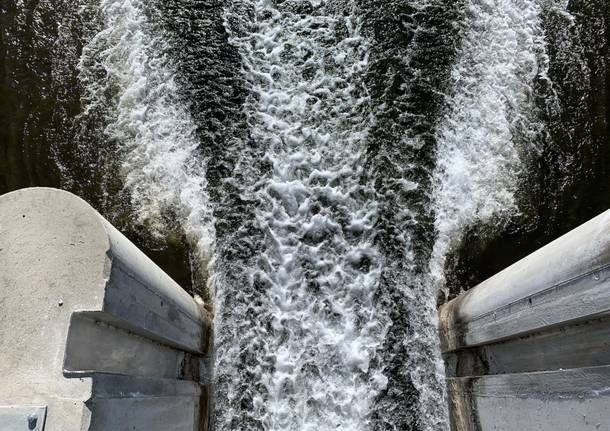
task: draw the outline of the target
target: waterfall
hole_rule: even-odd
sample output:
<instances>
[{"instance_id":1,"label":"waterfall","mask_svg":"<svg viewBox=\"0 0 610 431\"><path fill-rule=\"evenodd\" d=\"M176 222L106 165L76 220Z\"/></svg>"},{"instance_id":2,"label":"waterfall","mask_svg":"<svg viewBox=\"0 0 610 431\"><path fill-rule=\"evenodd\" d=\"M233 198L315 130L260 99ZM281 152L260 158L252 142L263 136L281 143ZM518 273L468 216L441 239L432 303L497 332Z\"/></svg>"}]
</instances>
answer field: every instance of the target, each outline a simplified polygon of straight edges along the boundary
<instances>
[{"instance_id":1,"label":"waterfall","mask_svg":"<svg viewBox=\"0 0 610 431\"><path fill-rule=\"evenodd\" d=\"M388 322L373 300L381 263L372 239L376 204L371 186L360 181L369 117L368 98L361 79L367 64L367 45L360 33L361 22L351 14L343 14L323 2L307 5L292 1L275 6L265 0L251 3L253 18L246 31L232 37L244 59L244 72L256 96L252 102L252 137L266 147L265 158L271 166L270 175L260 178L256 198L260 204L255 217L265 235L265 244L255 264L249 271L251 283L264 285L253 322L244 322L250 315L235 316L240 321L217 321L217 325L236 325L249 328L232 343L220 338L218 355L223 357L216 372L222 375L225 368L238 366L241 350L255 350L257 359L236 377L251 380L251 394L230 393L228 397L250 398L258 426L272 430L363 429L369 420L371 403L386 381L380 369L371 365L384 336ZM230 429L233 416L241 413L221 408L226 395L220 393L217 429ZM231 286L218 286L216 290L235 289Z\"/></svg>"},{"instance_id":2,"label":"waterfall","mask_svg":"<svg viewBox=\"0 0 610 431\"><path fill-rule=\"evenodd\" d=\"M100 30L84 49L80 76L101 67L108 75L103 81L85 79L91 107L98 101L96 95L111 92L104 134L117 144L121 170L138 221L161 233L166 212L176 213L206 263L212 260L209 288L213 293L216 319L215 426L219 431L240 428L280 430L335 429L442 429L447 426L442 370L435 332L435 287L441 284L445 255L470 223L490 221L493 216L517 212L515 196L521 164L516 136L529 129L532 81L538 69L541 42L537 8L532 2L467 2L462 5L465 24L461 34L450 27L435 34L443 3L413 3L412 40L400 51L410 80L404 93L403 120L395 123L398 142L376 144L389 102L379 103L367 75L378 65L369 60L380 38L367 32L360 2L320 1L238 1L225 6L226 43L238 49L239 70L249 94L242 102L248 136L237 135L222 148L196 131L208 125L200 113L191 109L202 101L190 101L179 66L172 61L175 41L159 21L156 7L136 1L102 1ZM433 72L418 61L432 44L442 45L444 34L456 35L455 61L439 63L449 78L444 94L431 109L421 100L443 89L429 87L424 74ZM247 202L249 240L243 233L245 221L234 225L235 232L216 234L214 217L232 211L221 199L225 181ZM212 190L217 200L210 200L206 168L216 155L207 146L234 155L233 169ZM426 151L433 156L419 162L402 155ZM248 258L235 255L250 240ZM425 114L439 119L426 123L418 119ZM429 243L433 225L438 236L435 244ZM383 160L395 151L393 166ZM378 184L390 166L395 172ZM382 91L389 91L391 84L381 83ZM373 156L371 145L381 145ZM435 223L426 228L431 213Z\"/></svg>"},{"instance_id":3,"label":"waterfall","mask_svg":"<svg viewBox=\"0 0 610 431\"><path fill-rule=\"evenodd\" d=\"M452 258L468 273L494 272L610 205L610 152L603 150L608 138L607 73L608 2L555 0L92 0L64 1L6 0L0 7L0 56L0 113L8 120L0 128L0 193L28 185L62 186L84 197L133 239L152 238L166 271L185 264L164 245L179 235L181 243L199 285L190 291L206 296L215 318L214 423L215 430L369 430L432 431L449 429L444 374L436 330L437 299L470 287L471 279L456 273ZM445 281L454 276L451 293Z\"/></svg>"},{"instance_id":4,"label":"waterfall","mask_svg":"<svg viewBox=\"0 0 610 431\"><path fill-rule=\"evenodd\" d=\"M524 166L522 159L529 152L535 152L536 137L542 126L536 116L533 85L537 74L543 74L546 62L545 49L540 19L540 9L536 2L514 1L477 1L470 2L468 9L469 18L459 57L451 73L452 86L446 113L437 130L438 140L437 158L434 180L433 206L436 214L435 227L438 235L431 260L431 271L438 287L442 289L446 253L460 242L462 230L475 224L494 223L494 218L507 219L519 212L516 196Z\"/></svg>"},{"instance_id":5,"label":"waterfall","mask_svg":"<svg viewBox=\"0 0 610 431\"><path fill-rule=\"evenodd\" d=\"M85 84L85 106L81 116L85 116L91 111L102 111L105 115L105 126L102 131L104 139L118 143L115 156L120 159L119 172L131 198L134 218L138 223L145 224L153 235L161 235L166 225L164 219L176 213L187 235L196 243L195 247L205 267L213 252L215 237L209 200L206 189L206 161L198 150L201 144L195 134L195 124L187 107L178 95L175 70L172 66L171 46L167 41L168 37L148 19L145 3L138 0L102 0L99 5L101 25L97 33L84 48L79 67L81 79ZM104 79L96 79L100 70L105 74Z\"/></svg>"}]
</instances>

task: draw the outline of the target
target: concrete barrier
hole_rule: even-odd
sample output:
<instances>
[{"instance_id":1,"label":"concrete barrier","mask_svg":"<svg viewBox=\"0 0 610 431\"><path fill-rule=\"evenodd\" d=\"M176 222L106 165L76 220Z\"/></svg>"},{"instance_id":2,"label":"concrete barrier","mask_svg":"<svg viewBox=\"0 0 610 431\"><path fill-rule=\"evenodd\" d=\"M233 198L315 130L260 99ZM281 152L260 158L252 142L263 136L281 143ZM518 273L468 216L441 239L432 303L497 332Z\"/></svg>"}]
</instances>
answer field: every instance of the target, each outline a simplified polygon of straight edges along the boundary
<instances>
[{"instance_id":1,"label":"concrete barrier","mask_svg":"<svg viewBox=\"0 0 610 431\"><path fill-rule=\"evenodd\" d=\"M439 311L440 322L439 329L446 367L452 430L503 430L507 431L540 430L564 431L591 430L610 430L610 210L551 243L443 306Z\"/></svg>"},{"instance_id":2,"label":"concrete barrier","mask_svg":"<svg viewBox=\"0 0 610 431\"><path fill-rule=\"evenodd\" d=\"M69 193L48 188L32 188L0 196L0 429L4 431L23 430L56 431L88 430L97 431L193 431L207 428L211 358L211 325L205 310L168 276L84 201Z\"/></svg>"}]
</instances>

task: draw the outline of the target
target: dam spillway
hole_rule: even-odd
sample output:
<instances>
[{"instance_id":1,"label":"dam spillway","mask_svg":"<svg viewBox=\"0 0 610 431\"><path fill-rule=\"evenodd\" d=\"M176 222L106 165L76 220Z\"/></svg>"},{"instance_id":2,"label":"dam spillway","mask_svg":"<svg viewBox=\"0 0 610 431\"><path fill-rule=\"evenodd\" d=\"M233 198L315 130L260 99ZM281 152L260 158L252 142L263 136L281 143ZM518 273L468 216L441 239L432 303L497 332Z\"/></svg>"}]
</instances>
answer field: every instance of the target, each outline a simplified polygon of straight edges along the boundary
<instances>
[{"instance_id":1,"label":"dam spillway","mask_svg":"<svg viewBox=\"0 0 610 431\"><path fill-rule=\"evenodd\" d=\"M436 329L436 305L478 283L555 238L610 207L608 132L608 3L602 0L388 1L303 1L87 0L46 2L9 0L0 5L2 71L0 77L0 193L28 186L58 186L86 199L180 283L214 306L216 335L216 429L442 430L448 428L443 364Z\"/></svg>"},{"instance_id":2,"label":"dam spillway","mask_svg":"<svg viewBox=\"0 0 610 431\"><path fill-rule=\"evenodd\" d=\"M54 431L76 429L95 431L159 430L209 431L215 400L211 386L214 364L213 328L208 309L201 299L191 297L84 201L67 192L48 188L29 188L0 196L0 262L4 271L0 283L0 301L3 305L0 329L0 427L6 431ZM470 431L539 429L561 431L606 429L609 425L607 417L610 355L607 348L610 302L609 274L610 214L609 210L540 249L439 308L439 335L447 379L450 426L452 431Z\"/></svg>"}]
</instances>

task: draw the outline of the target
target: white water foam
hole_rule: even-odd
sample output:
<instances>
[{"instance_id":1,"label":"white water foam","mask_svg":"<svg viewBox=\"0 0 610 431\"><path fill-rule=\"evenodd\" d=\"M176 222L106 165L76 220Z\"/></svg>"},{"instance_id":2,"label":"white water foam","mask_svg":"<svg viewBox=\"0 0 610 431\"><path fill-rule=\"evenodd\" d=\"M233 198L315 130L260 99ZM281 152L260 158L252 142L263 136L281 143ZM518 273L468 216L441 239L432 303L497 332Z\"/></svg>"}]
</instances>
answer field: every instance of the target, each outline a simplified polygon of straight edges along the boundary
<instances>
[{"instance_id":1,"label":"white water foam","mask_svg":"<svg viewBox=\"0 0 610 431\"><path fill-rule=\"evenodd\" d=\"M438 236L431 261L431 271L437 286L442 288L444 283L443 273L447 252L461 240L463 230L474 223L483 224L490 222L494 217L505 218L518 213L515 195L522 169L521 154L534 150L527 141L535 142L534 137L540 125L535 122L532 81L545 65L544 44L537 1L531 0L474 0L468 6L469 26L462 45L460 58L452 71L453 90L450 95L448 112L438 131L438 157L434 180L433 198Z\"/></svg>"},{"instance_id":2,"label":"white water foam","mask_svg":"<svg viewBox=\"0 0 610 431\"><path fill-rule=\"evenodd\" d=\"M348 14L335 14L330 1L310 2L314 13L300 14L294 11L299 2L287 1L275 6L268 0L250 2L255 18L245 34L234 32L231 40L241 51L246 75L258 99L253 106L252 137L267 146L266 158L272 166L272 175L262 179L258 195L261 206L257 213L258 222L266 236L266 249L261 251L258 265L251 269L251 277L264 281L267 286L258 319L269 323L269 327L253 328L250 322L215 322L219 326L245 327L252 338L245 350L255 349L259 363L250 370L255 380L250 388L263 388L254 397L254 412L267 430L355 430L368 428L372 401L387 381L380 370L372 368L371 363L383 343L388 322L374 305L374 295L382 262L373 241L373 228L377 207L371 186L360 183L368 122L368 101L361 77L367 66L367 44L360 35L360 23ZM220 339L218 374L229 373L241 352ZM223 417L217 418L217 429L228 430L234 412L223 412ZM228 10L229 22L239 21L238 17ZM227 397L240 397L237 392Z\"/></svg>"},{"instance_id":3,"label":"white water foam","mask_svg":"<svg viewBox=\"0 0 610 431\"><path fill-rule=\"evenodd\" d=\"M271 327L249 327L248 322L215 322L255 333L249 346L261 360L251 371L258 389L252 408L266 430L356 430L369 428L372 403L388 381L380 368L371 367L383 345L390 321L373 301L383 262L373 242L377 205L371 184L361 184L363 155L369 124L369 101L360 75L367 69L367 46L354 13L333 14L331 0L310 2L315 13L302 15L290 11L298 2L285 1L275 7L267 0L251 2L256 19L245 34L234 34L232 40L242 54L245 73L259 99L254 108L252 136L269 147L266 156L273 174L260 180L258 222L266 234L266 247L251 275L269 285L259 309ZM514 195L521 162L513 134L529 121L532 79L538 69L539 36L538 8L530 1L474 1L470 4L471 24L463 44L462 54L453 71L454 87L448 113L438 132L439 142L434 198L438 236L431 265L432 276L441 281L446 253L470 223L488 221L495 215L517 212ZM108 102L99 95L115 93L106 134L121 144L122 173L132 194L139 219L163 232L163 212L178 209L187 232L197 241L206 261L213 249L214 235L205 187L205 166L198 153L193 120L178 97L168 43L147 21L142 0L102 0L103 28L85 49L82 70L95 58L108 75L102 82L86 79L90 110L95 104ZM412 299L415 337L403 341L412 347L413 356L405 368L420 391L421 415L425 430L442 429L445 416L440 363L429 355L436 336L433 325L435 309L428 278L420 280L395 280L405 286L403 296ZM218 339L220 365L230 369L244 346L228 345ZM228 410L218 420L217 429L227 431L236 412ZM337 38L337 28L346 25L345 34ZM218 289L238 288L218 285Z\"/></svg>"},{"instance_id":4,"label":"white water foam","mask_svg":"<svg viewBox=\"0 0 610 431\"><path fill-rule=\"evenodd\" d=\"M107 105L104 110L109 113L105 133L108 139L118 142L120 150L116 156L121 159L121 172L116 173L125 177L125 186L130 192L137 221L147 225L153 233L161 234L164 230L164 215L178 211L180 222L190 239L194 241L204 262L209 261L214 245L214 232L210 208L206 191L205 164L196 148L201 144L195 136L195 125L187 109L177 95L176 74L171 62L171 48L162 31L153 28L147 20L144 0L102 0L100 5L102 28L84 48L80 64L81 76L86 91L84 111L99 109L99 105ZM106 75L99 80L99 69ZM98 70L97 77L92 69Z\"/></svg>"}]
</instances>

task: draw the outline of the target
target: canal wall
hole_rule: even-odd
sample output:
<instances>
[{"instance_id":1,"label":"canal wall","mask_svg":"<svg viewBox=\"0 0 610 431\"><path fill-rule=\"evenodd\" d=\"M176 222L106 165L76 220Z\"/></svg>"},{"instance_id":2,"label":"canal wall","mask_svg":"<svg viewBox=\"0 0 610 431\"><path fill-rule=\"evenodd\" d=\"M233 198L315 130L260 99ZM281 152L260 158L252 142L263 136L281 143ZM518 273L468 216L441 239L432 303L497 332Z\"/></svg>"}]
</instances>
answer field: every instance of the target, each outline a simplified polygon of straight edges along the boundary
<instances>
[{"instance_id":1,"label":"canal wall","mask_svg":"<svg viewBox=\"0 0 610 431\"><path fill-rule=\"evenodd\" d=\"M604 213L535 252L441 307L439 311L439 329L446 370L452 430L461 431L481 430L515 431L532 430L551 431L610 430L610 286L610 211Z\"/></svg>"},{"instance_id":2,"label":"canal wall","mask_svg":"<svg viewBox=\"0 0 610 431\"><path fill-rule=\"evenodd\" d=\"M82 199L67 192L45 188L31 188L0 196L0 408L0 429L5 431L22 430L53 431L87 430L98 431L193 431L206 429L210 402L210 383L212 359L211 322L206 310Z\"/></svg>"}]
</instances>

